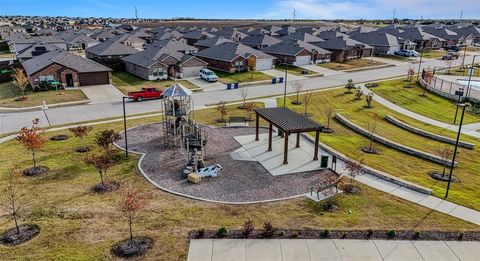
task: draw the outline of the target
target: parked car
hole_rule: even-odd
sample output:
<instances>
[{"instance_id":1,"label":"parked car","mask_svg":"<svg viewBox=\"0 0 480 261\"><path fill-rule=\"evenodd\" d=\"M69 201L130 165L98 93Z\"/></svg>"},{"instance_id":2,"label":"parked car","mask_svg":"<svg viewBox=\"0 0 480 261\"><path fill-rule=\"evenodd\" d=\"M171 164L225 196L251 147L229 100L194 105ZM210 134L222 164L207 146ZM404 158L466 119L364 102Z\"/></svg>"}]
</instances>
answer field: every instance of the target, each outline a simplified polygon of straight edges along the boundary
<instances>
[{"instance_id":1,"label":"parked car","mask_svg":"<svg viewBox=\"0 0 480 261\"><path fill-rule=\"evenodd\" d=\"M162 89L152 88L142 88L142 91L130 92L128 94L129 99L132 100L139 102L143 101L145 99L156 99L163 98L163 94L162 96L163 91Z\"/></svg>"},{"instance_id":2,"label":"parked car","mask_svg":"<svg viewBox=\"0 0 480 261\"><path fill-rule=\"evenodd\" d=\"M460 50L460 46L454 45L450 46L449 45L446 49L449 51L459 52Z\"/></svg>"},{"instance_id":3,"label":"parked car","mask_svg":"<svg viewBox=\"0 0 480 261\"><path fill-rule=\"evenodd\" d=\"M418 52L417 52L413 50L402 50L395 52L395 55L403 56L408 57L416 57L418 56Z\"/></svg>"},{"instance_id":4,"label":"parked car","mask_svg":"<svg viewBox=\"0 0 480 261\"><path fill-rule=\"evenodd\" d=\"M450 52L442 56L442 60L452 60L457 59L459 58L459 54L456 52Z\"/></svg>"},{"instance_id":5,"label":"parked car","mask_svg":"<svg viewBox=\"0 0 480 261\"><path fill-rule=\"evenodd\" d=\"M218 81L218 76L212 71L208 69L203 69L201 70L200 71L200 77L208 82L214 82Z\"/></svg>"}]
</instances>

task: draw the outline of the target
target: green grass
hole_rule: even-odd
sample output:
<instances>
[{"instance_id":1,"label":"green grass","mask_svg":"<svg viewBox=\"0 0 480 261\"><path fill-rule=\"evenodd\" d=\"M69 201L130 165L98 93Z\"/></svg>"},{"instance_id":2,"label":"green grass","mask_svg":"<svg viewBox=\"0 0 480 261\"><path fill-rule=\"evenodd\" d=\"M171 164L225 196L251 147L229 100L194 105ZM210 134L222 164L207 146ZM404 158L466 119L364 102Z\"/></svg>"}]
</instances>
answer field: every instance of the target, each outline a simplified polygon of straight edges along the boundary
<instances>
[{"instance_id":1,"label":"green grass","mask_svg":"<svg viewBox=\"0 0 480 261\"><path fill-rule=\"evenodd\" d=\"M419 128L453 138L456 133L425 124L395 112L375 102L373 109L365 109L365 100L355 101L353 94L346 95L343 89L334 90L315 93L310 104L308 112L313 115L313 119L325 125L326 121L322 113L324 107L328 104L334 104L336 111L347 117L351 121L364 128L370 123L376 122L376 133L393 141L424 151L432 153L435 147L445 144L419 136L394 126L384 119L386 115L391 115L409 124ZM332 134L320 134L320 140L340 152L358 160L363 159L364 164L374 168L415 183L433 189L433 195L443 198L447 183L437 181L430 178L427 173L433 170L442 171L442 166L401 152L379 144L374 145L380 151L380 155L365 154L360 149L368 144L369 140L365 137L351 130L333 119L330 126L336 131ZM461 139L478 145L475 150L470 150L459 148L457 159L459 165L453 172L463 182L454 184L453 183L448 200L480 211L480 166L477 162L480 157L480 141L463 135ZM303 106L295 106L290 104L293 97L286 100L290 107L303 113ZM283 103L283 99L279 99L279 104Z\"/></svg>"},{"instance_id":2,"label":"green grass","mask_svg":"<svg viewBox=\"0 0 480 261\"><path fill-rule=\"evenodd\" d=\"M112 77L112 84L118 88L122 93L127 94L128 92L139 91L143 87L155 87L164 89L170 86L173 82L172 80L148 81L127 72L113 72ZM181 84L185 87L194 91L201 91L202 89L195 85L185 80L178 80L176 82Z\"/></svg>"},{"instance_id":3,"label":"green grass","mask_svg":"<svg viewBox=\"0 0 480 261\"><path fill-rule=\"evenodd\" d=\"M248 112L244 109L240 108L242 104L238 104L228 105L226 107L229 114L225 117L225 122L223 122L221 122L221 114L218 112L216 107L195 111L195 119L198 121L208 125L215 126L225 126L225 123L228 122L229 117L243 117L248 118ZM255 114L253 111L250 117L251 117L250 126L255 124L254 118L255 120ZM261 102L256 102L257 108L263 108L264 104ZM261 124L266 124L262 119Z\"/></svg>"},{"instance_id":4,"label":"green grass","mask_svg":"<svg viewBox=\"0 0 480 261\"><path fill-rule=\"evenodd\" d=\"M366 58L364 59L354 59L343 62L331 62L327 63L317 64L318 66L333 70L348 70L366 68L374 66L387 65L384 63L380 62Z\"/></svg>"},{"instance_id":5,"label":"green grass","mask_svg":"<svg viewBox=\"0 0 480 261\"><path fill-rule=\"evenodd\" d=\"M306 69L293 65L282 65L278 64L280 65L275 65L275 69L282 71L285 71L286 67L288 69L288 73L296 75L300 75L301 76L305 74L302 74L302 71L306 70ZM309 71L309 74L316 74L318 73L308 70L306 71Z\"/></svg>"},{"instance_id":6,"label":"green grass","mask_svg":"<svg viewBox=\"0 0 480 261\"><path fill-rule=\"evenodd\" d=\"M426 50L424 51L419 51L419 54L422 54L423 52L423 58L431 59L440 58L448 52L444 50Z\"/></svg>"},{"instance_id":7,"label":"green grass","mask_svg":"<svg viewBox=\"0 0 480 261\"><path fill-rule=\"evenodd\" d=\"M414 61L414 60L408 57L401 56L397 55L383 54L381 55L375 55L376 57L388 59L400 61L405 62Z\"/></svg>"},{"instance_id":8,"label":"green grass","mask_svg":"<svg viewBox=\"0 0 480 261\"><path fill-rule=\"evenodd\" d=\"M303 198L274 203L240 206L213 204L171 195L158 189L146 181L136 170L137 156L133 155L128 159L122 156L121 161L106 174L108 179L120 182L121 186L120 190L106 195L96 195L89 191L91 186L99 182L98 173L82 162L83 155L75 153L73 149L81 144L77 139L71 138L65 141L48 141L45 148L38 152L39 164L50 167L50 172L42 176L33 178L20 177L19 181L26 194L27 206L23 209L21 223L35 223L41 227L41 232L35 239L22 245L10 248L0 246L0 256L5 260L21 259L42 260L113 260L110 248L115 242L128 238L127 218L119 211L119 203L124 189L130 186L140 189L147 195L147 208L135 220L133 228L134 235L149 236L155 240L155 245L142 260L186 260L189 241L188 234L191 230L206 229L218 229L221 225L231 229L241 229L243 222L247 219L252 219L256 228L261 228L264 222L271 222L275 227L295 229L385 229L440 230L457 231L474 230L479 231L480 227L400 199L362 185L362 193L358 195L341 195L337 197L341 208L336 213L323 212L319 205ZM24 168L31 166L31 156L15 140L0 144L0 187L4 188L8 170L15 165ZM124 125L120 122L95 126L87 141L91 146L94 133L108 127L121 131ZM151 122L158 122L158 117L129 121L128 127ZM13 222L3 215L0 221L0 232L13 226ZM44 133L44 137L50 137L67 131Z\"/></svg>"},{"instance_id":9,"label":"green grass","mask_svg":"<svg viewBox=\"0 0 480 261\"><path fill-rule=\"evenodd\" d=\"M419 85L412 84L413 88L404 88L404 86L409 84L402 79L396 79L387 81L379 82L379 87L372 89L373 92L395 104L414 112L439 121L452 124L455 114L456 108L454 102L430 92L426 91L426 96L422 96L423 92L423 88ZM480 122L480 115L471 114L470 112L465 114L464 122L467 123Z\"/></svg>"},{"instance_id":10,"label":"green grass","mask_svg":"<svg viewBox=\"0 0 480 261\"><path fill-rule=\"evenodd\" d=\"M43 105L43 100L48 104L52 104L85 100L87 99L81 90L65 90L57 91L53 90L40 92L26 91L25 95L27 99L23 101L15 101L15 99L22 96L20 89L10 82L0 83L0 107L18 108L25 107L38 106Z\"/></svg>"},{"instance_id":11,"label":"green grass","mask_svg":"<svg viewBox=\"0 0 480 261\"><path fill-rule=\"evenodd\" d=\"M219 81L226 84L229 83L237 83L235 82L241 83L252 82L266 80L270 80L272 77L263 73L257 71L251 72L240 72L230 73L217 70L213 70L218 77L219 77Z\"/></svg>"}]
</instances>

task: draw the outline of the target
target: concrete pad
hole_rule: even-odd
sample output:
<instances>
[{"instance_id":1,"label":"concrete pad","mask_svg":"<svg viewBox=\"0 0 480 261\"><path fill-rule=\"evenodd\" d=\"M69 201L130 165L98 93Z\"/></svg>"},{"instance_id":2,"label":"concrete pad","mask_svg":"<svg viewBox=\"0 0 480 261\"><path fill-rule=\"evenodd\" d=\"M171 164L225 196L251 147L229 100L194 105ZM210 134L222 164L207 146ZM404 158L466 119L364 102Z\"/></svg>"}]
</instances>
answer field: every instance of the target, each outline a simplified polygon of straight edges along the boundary
<instances>
[{"instance_id":1,"label":"concrete pad","mask_svg":"<svg viewBox=\"0 0 480 261\"><path fill-rule=\"evenodd\" d=\"M112 102L120 102L122 101L122 97L126 96L121 92L113 85L109 84L104 84L106 85L98 85L84 86L80 87L80 89L87 97L92 102L89 104L94 104Z\"/></svg>"},{"instance_id":2,"label":"concrete pad","mask_svg":"<svg viewBox=\"0 0 480 261\"><path fill-rule=\"evenodd\" d=\"M256 161L256 159L243 147L240 148L236 150L231 153L230 154L233 160L251 161Z\"/></svg>"},{"instance_id":3,"label":"concrete pad","mask_svg":"<svg viewBox=\"0 0 480 261\"><path fill-rule=\"evenodd\" d=\"M246 257L246 240L225 239L220 240L213 240L213 252L211 260L214 261L244 261Z\"/></svg>"},{"instance_id":4,"label":"concrete pad","mask_svg":"<svg viewBox=\"0 0 480 261\"><path fill-rule=\"evenodd\" d=\"M205 90L203 91L214 90L226 90L226 85L218 81L216 82L212 82L210 83L204 80L199 77L187 77L189 78L184 78L184 80L188 81L193 84L203 89Z\"/></svg>"},{"instance_id":5,"label":"concrete pad","mask_svg":"<svg viewBox=\"0 0 480 261\"><path fill-rule=\"evenodd\" d=\"M382 179L377 179L375 180L374 180L368 184L369 186L382 191L385 192L389 193L401 187L401 186L387 181Z\"/></svg>"},{"instance_id":6,"label":"concrete pad","mask_svg":"<svg viewBox=\"0 0 480 261\"><path fill-rule=\"evenodd\" d=\"M328 261L341 260L341 257L339 252L333 241L333 240L328 239L322 240L317 240L309 239L311 240L306 240L310 255L311 261Z\"/></svg>"},{"instance_id":7,"label":"concrete pad","mask_svg":"<svg viewBox=\"0 0 480 261\"><path fill-rule=\"evenodd\" d=\"M260 71L263 73L270 76L277 78L281 77L285 77L285 72L280 70L274 69L268 69L270 70L266 70ZM304 77L295 75L287 72L287 77L288 81L301 80L306 78Z\"/></svg>"},{"instance_id":8,"label":"concrete pad","mask_svg":"<svg viewBox=\"0 0 480 261\"><path fill-rule=\"evenodd\" d=\"M425 260L440 261L454 261L452 260L458 261L459 259L457 257L443 241L413 241L413 245L414 245Z\"/></svg>"},{"instance_id":9,"label":"concrete pad","mask_svg":"<svg viewBox=\"0 0 480 261\"><path fill-rule=\"evenodd\" d=\"M391 192L391 194L415 203L416 203L428 197L428 195L418 192L417 192L405 187L401 187Z\"/></svg>"},{"instance_id":10,"label":"concrete pad","mask_svg":"<svg viewBox=\"0 0 480 261\"><path fill-rule=\"evenodd\" d=\"M448 214L458 206L457 204L444 200L442 200L440 204L434 209L441 212Z\"/></svg>"},{"instance_id":11,"label":"concrete pad","mask_svg":"<svg viewBox=\"0 0 480 261\"><path fill-rule=\"evenodd\" d=\"M301 67L308 70L321 74L322 74L325 76L343 74L346 72L333 70L316 65L314 65L310 64L310 65L299 66Z\"/></svg>"},{"instance_id":12,"label":"concrete pad","mask_svg":"<svg viewBox=\"0 0 480 261\"><path fill-rule=\"evenodd\" d=\"M445 241L445 242L456 255L461 260L467 261L468 260L479 260L480 258L479 249L480 251L480 242L471 242L451 241Z\"/></svg>"},{"instance_id":13,"label":"concrete pad","mask_svg":"<svg viewBox=\"0 0 480 261\"><path fill-rule=\"evenodd\" d=\"M475 224L480 225L480 212L476 211L472 209L461 206L458 206L452 210L449 214L453 216L457 217L461 219L466 220Z\"/></svg>"},{"instance_id":14,"label":"concrete pad","mask_svg":"<svg viewBox=\"0 0 480 261\"><path fill-rule=\"evenodd\" d=\"M282 252L282 256L284 261L310 261L310 257L308 247L306 241L307 240L285 239L284 240L280 240L280 243Z\"/></svg>"},{"instance_id":15,"label":"concrete pad","mask_svg":"<svg viewBox=\"0 0 480 261\"><path fill-rule=\"evenodd\" d=\"M367 185L372 182L378 179L378 177L368 174L364 174L356 177L356 181Z\"/></svg>"},{"instance_id":16,"label":"concrete pad","mask_svg":"<svg viewBox=\"0 0 480 261\"><path fill-rule=\"evenodd\" d=\"M419 261L423 260L422 256L418 252L414 246L410 241L396 241L378 240L374 240L375 245L376 245L378 250L382 256L384 260L394 261L395 260L401 261L403 260L414 261L419 260Z\"/></svg>"},{"instance_id":17,"label":"concrete pad","mask_svg":"<svg viewBox=\"0 0 480 261\"><path fill-rule=\"evenodd\" d=\"M309 192L304 194L306 197L316 202L319 202L331 197L337 194L343 193L343 191L339 189L337 193L335 193L335 192L330 195L325 196L324 194L320 193L319 192L318 197L316 192L311 193Z\"/></svg>"},{"instance_id":18,"label":"concrete pad","mask_svg":"<svg viewBox=\"0 0 480 261\"><path fill-rule=\"evenodd\" d=\"M424 199L418 202L417 204L427 207L431 209L435 209L436 208L441 204L443 200L437 197L433 196L429 195L431 196L428 196Z\"/></svg>"},{"instance_id":19,"label":"concrete pad","mask_svg":"<svg viewBox=\"0 0 480 261\"><path fill-rule=\"evenodd\" d=\"M247 260L252 261L261 261L259 260L266 261L282 261L282 254L280 244L280 240L276 239L267 240L261 239L256 239L252 240L247 240Z\"/></svg>"},{"instance_id":20,"label":"concrete pad","mask_svg":"<svg viewBox=\"0 0 480 261\"><path fill-rule=\"evenodd\" d=\"M356 261L360 260L364 261L371 260L382 260L382 257L376 247L372 240L351 240L333 239L334 242L341 256L343 261Z\"/></svg>"},{"instance_id":21,"label":"concrete pad","mask_svg":"<svg viewBox=\"0 0 480 261\"><path fill-rule=\"evenodd\" d=\"M199 239L197 240L191 240L190 242L188 258L186 258L190 261L198 261L211 260L212 255L213 241L212 239Z\"/></svg>"}]
</instances>

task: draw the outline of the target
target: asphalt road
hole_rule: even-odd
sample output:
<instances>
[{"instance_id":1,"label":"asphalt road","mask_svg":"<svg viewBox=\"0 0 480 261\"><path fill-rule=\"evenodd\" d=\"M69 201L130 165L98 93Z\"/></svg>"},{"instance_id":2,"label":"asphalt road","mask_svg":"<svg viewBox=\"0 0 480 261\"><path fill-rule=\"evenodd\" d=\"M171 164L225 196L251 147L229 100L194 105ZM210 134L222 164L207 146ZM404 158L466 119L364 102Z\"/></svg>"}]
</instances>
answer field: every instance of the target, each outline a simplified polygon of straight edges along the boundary
<instances>
[{"instance_id":1,"label":"asphalt road","mask_svg":"<svg viewBox=\"0 0 480 261\"><path fill-rule=\"evenodd\" d=\"M122 100L111 102L64 107L51 108L47 112L49 118L52 125L56 125L115 117L123 115L122 106ZM411 63L404 63L397 66L384 68L360 71L301 80L303 84L303 90L316 90L345 85L348 79L353 79L354 82L358 82L373 81L405 75ZM19 130L22 126L29 126L33 118L39 118L41 126L47 126L48 124L43 111L32 111L28 112L0 113L0 134ZM220 90L216 91L197 92L193 94L194 106L198 108L221 101L237 101L241 99L240 95L238 90ZM268 84L266 85L258 85L249 87L249 99L260 97L278 95L282 94L284 90L284 84L278 84L274 85ZM161 104L159 100L152 100L140 103L130 102L126 105L127 114L131 114L146 113L161 110ZM422 62L422 68L445 67L445 62L440 60L429 59ZM473 55L468 55L465 60L466 64L471 63ZM453 61L452 66L456 66L461 65L462 59ZM286 92L294 92L289 84ZM417 72L418 69L418 63L412 64Z\"/></svg>"}]
</instances>

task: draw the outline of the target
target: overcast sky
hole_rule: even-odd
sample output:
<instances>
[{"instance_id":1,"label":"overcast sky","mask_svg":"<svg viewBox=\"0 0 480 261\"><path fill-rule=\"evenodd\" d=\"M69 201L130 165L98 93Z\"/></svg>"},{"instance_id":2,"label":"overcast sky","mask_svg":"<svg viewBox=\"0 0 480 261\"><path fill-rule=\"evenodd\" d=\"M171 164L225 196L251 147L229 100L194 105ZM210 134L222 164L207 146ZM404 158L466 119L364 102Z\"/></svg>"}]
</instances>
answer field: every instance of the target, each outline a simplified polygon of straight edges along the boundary
<instances>
[{"instance_id":1,"label":"overcast sky","mask_svg":"<svg viewBox=\"0 0 480 261\"><path fill-rule=\"evenodd\" d=\"M0 15L31 15L101 17L121 17L134 18L136 6L140 18L163 18L182 17L205 18L249 18L272 19L291 19L295 8L297 13L297 19L356 19L360 18L371 19L391 19L395 7L398 18L410 18L414 19L427 18L459 18L462 9L464 18L474 19L480 19L480 0L332 0L0 0Z\"/></svg>"}]
</instances>

